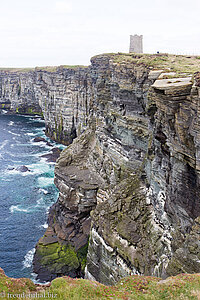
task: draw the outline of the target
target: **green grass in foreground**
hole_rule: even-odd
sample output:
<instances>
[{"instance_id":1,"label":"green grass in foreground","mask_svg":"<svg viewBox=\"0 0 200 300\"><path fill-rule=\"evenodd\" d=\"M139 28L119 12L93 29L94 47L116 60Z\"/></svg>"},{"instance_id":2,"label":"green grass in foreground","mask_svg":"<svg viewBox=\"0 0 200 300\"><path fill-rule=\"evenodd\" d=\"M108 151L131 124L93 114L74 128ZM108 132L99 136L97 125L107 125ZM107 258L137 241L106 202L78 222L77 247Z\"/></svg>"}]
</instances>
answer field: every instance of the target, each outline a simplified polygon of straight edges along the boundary
<instances>
[{"instance_id":1,"label":"green grass in foreground","mask_svg":"<svg viewBox=\"0 0 200 300\"><path fill-rule=\"evenodd\" d=\"M26 299L34 298L57 299L61 300L68 299L76 300L83 299L89 299L93 300L98 299L114 299L118 300L120 299L124 300L135 299L139 300L148 299L152 299L156 300L163 299L200 299L200 274L182 274L162 280L160 278L148 276L141 276L135 275L122 279L116 286L106 286L97 282L81 279L73 279L66 276L53 280L50 286L38 286L33 284L30 279L15 279L9 278L0 270L0 299L6 299L11 298L15 295L19 295L14 298L20 298L19 294L28 295Z\"/></svg>"},{"instance_id":2,"label":"green grass in foreground","mask_svg":"<svg viewBox=\"0 0 200 300\"><path fill-rule=\"evenodd\" d=\"M115 286L106 286L99 283L81 279L73 279L66 277L55 279L49 289L53 294L57 294L57 299L120 299L156 299L199 299L200 295L200 275L187 275L182 274L175 277L172 277L164 281L159 278L151 277L137 276L137 275L126 278L122 280Z\"/></svg>"}]
</instances>

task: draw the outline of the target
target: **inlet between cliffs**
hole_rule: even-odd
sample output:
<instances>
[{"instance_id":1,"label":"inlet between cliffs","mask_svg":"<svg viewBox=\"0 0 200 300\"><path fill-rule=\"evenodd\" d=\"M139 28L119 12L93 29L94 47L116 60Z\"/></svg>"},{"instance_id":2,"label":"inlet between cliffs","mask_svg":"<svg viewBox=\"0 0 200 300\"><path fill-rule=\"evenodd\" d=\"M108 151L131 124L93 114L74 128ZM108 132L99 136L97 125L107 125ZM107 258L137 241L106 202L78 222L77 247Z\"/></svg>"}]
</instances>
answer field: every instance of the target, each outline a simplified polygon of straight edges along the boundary
<instances>
[{"instance_id":1,"label":"inlet between cliffs","mask_svg":"<svg viewBox=\"0 0 200 300\"><path fill-rule=\"evenodd\" d=\"M32 261L35 250L35 245L47 227L46 221L49 208L57 199L58 192L53 182L54 172L54 164L55 158L51 158L52 150L63 146L49 140L44 134L44 121L38 117L2 114L0 114L0 211L0 265L4 268L6 275L17 278L20 277L28 277L34 280L34 273L32 273Z\"/></svg>"}]
</instances>

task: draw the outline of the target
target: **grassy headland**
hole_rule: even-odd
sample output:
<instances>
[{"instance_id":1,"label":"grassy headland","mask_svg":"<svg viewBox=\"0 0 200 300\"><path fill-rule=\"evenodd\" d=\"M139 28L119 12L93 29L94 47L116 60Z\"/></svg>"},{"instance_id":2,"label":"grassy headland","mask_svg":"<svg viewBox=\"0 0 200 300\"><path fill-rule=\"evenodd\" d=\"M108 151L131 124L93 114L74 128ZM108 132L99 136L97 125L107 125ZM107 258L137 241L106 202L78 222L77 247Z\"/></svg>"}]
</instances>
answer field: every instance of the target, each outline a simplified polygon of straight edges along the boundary
<instances>
[{"instance_id":1,"label":"grassy headland","mask_svg":"<svg viewBox=\"0 0 200 300\"><path fill-rule=\"evenodd\" d=\"M34 285L30 279L25 278L15 279L7 277L4 273L2 269L0 269L0 299L4 300L11 298L24 298L26 299L35 298L67 300L69 299L76 300L82 299L84 300L88 299L92 300L99 299L108 299L125 300L134 299L138 300L151 299L157 300L162 299L184 299L182 300L191 299L200 299L200 274L180 274L176 276L167 278L165 281L160 278L148 276L140 276L136 275L127 277L119 281L117 285L113 286L106 286L97 282L83 279L75 279L65 276L56 279L46 286L42 285Z\"/></svg>"}]
</instances>

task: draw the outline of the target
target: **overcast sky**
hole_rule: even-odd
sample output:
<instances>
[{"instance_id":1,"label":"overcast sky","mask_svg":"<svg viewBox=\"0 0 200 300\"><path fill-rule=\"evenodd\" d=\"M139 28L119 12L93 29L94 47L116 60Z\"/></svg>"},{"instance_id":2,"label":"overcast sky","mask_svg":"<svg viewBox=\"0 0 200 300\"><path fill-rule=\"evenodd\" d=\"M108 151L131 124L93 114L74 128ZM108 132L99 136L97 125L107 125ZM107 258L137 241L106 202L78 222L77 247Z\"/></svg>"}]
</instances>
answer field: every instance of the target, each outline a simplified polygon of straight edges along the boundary
<instances>
[{"instance_id":1,"label":"overcast sky","mask_svg":"<svg viewBox=\"0 0 200 300\"><path fill-rule=\"evenodd\" d=\"M128 52L130 35L139 34L143 34L144 53L155 53L156 51L180 54L195 54L200 55L200 0L124 0L16 0L0 0L0 67L29 67L53 65L80 64L89 65L91 57L97 54L112 52Z\"/></svg>"}]
</instances>

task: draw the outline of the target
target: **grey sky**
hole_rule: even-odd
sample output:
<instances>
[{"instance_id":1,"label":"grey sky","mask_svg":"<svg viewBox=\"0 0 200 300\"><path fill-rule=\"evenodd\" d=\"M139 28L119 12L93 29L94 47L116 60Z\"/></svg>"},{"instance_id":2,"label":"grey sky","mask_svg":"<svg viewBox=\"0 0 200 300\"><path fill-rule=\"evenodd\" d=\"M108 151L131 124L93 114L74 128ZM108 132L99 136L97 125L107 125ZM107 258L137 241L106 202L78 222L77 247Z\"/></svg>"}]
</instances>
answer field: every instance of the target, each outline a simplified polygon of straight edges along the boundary
<instances>
[{"instance_id":1,"label":"grey sky","mask_svg":"<svg viewBox=\"0 0 200 300\"><path fill-rule=\"evenodd\" d=\"M15 67L56 65L67 64L89 64L90 57L100 53L115 52L128 52L129 46L129 38L130 34L143 34L144 38L144 53L153 53L157 51L181 54L200 54L200 0L145 0L141 1L129 0L101 0L101 1L89 0L0 0L1 5L0 10L0 37L1 41L0 54L0 66Z\"/></svg>"}]
</instances>

